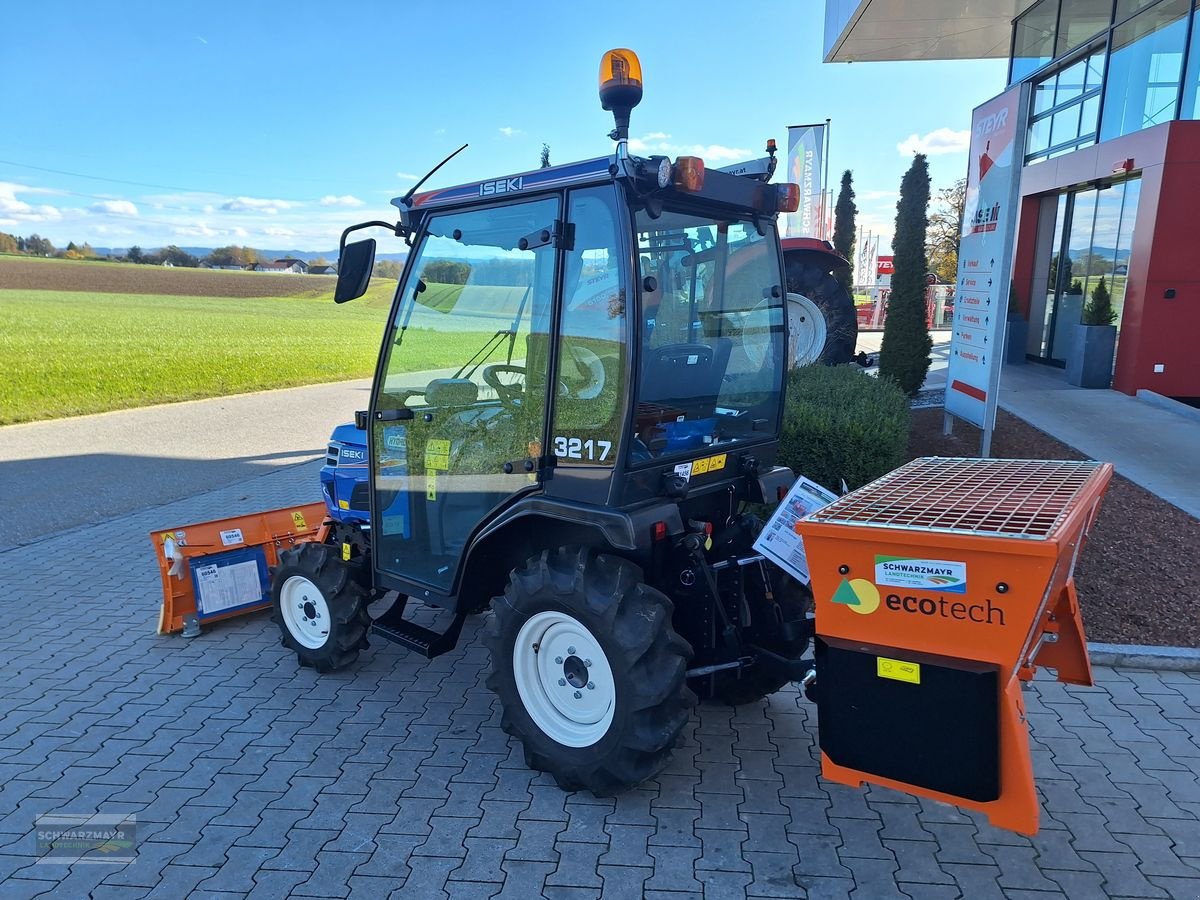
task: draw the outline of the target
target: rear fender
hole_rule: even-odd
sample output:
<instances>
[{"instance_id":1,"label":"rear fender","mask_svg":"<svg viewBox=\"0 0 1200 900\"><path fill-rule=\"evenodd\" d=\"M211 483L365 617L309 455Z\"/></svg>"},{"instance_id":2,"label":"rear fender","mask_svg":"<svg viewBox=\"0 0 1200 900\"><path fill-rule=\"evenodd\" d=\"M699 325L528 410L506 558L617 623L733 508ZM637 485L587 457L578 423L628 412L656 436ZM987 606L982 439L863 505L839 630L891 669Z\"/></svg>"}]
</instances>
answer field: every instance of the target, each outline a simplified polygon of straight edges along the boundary
<instances>
[{"instance_id":1,"label":"rear fender","mask_svg":"<svg viewBox=\"0 0 1200 900\"><path fill-rule=\"evenodd\" d=\"M644 567L650 563L655 523L665 521L668 535L682 534L683 526L678 507L673 503L656 504L633 511L622 511L537 497L528 499L504 511L484 528L472 542L460 571L456 610L463 612L483 610L492 598L502 593L512 570L543 550L570 545L578 545L618 554Z\"/></svg>"}]
</instances>

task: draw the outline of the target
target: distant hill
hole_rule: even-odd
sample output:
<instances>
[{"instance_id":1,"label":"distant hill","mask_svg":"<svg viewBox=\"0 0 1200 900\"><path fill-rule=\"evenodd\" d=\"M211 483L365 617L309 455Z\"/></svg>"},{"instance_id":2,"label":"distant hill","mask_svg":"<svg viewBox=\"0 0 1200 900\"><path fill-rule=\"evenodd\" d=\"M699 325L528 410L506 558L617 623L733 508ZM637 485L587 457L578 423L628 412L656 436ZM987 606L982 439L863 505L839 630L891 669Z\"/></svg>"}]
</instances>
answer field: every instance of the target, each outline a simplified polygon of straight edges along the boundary
<instances>
[{"instance_id":1,"label":"distant hill","mask_svg":"<svg viewBox=\"0 0 1200 900\"><path fill-rule=\"evenodd\" d=\"M325 251L312 251L259 249L257 253L270 260L289 257L308 262L322 256L331 263L336 263L338 256L337 248ZM92 247L98 256L124 256L129 248L111 247ZM208 247L192 247L184 246L179 249L199 258L209 255L216 248ZM376 260L404 261L407 257L407 253L376 253ZM142 247L143 252L149 253L159 251L162 247Z\"/></svg>"}]
</instances>

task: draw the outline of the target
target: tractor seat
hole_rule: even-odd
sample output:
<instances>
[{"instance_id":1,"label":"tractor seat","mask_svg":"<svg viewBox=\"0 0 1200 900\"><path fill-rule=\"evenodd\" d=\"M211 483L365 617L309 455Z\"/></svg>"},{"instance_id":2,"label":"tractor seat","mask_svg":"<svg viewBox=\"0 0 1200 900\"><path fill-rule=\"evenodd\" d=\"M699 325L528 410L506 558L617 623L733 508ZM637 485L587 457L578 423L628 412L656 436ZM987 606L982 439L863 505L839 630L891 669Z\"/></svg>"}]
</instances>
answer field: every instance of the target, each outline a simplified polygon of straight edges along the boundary
<instances>
[{"instance_id":1,"label":"tractor seat","mask_svg":"<svg viewBox=\"0 0 1200 900\"><path fill-rule=\"evenodd\" d=\"M463 378L438 378L429 382L424 392L425 405L436 407L468 406L476 402L479 394L479 386L473 381Z\"/></svg>"},{"instance_id":2,"label":"tractor seat","mask_svg":"<svg viewBox=\"0 0 1200 900\"><path fill-rule=\"evenodd\" d=\"M643 377L640 395L641 401L675 407L684 410L688 418L702 418L713 414L728 366L732 349L732 341L727 338L718 338L714 346L686 343L665 345L647 349L643 369Z\"/></svg>"}]
</instances>

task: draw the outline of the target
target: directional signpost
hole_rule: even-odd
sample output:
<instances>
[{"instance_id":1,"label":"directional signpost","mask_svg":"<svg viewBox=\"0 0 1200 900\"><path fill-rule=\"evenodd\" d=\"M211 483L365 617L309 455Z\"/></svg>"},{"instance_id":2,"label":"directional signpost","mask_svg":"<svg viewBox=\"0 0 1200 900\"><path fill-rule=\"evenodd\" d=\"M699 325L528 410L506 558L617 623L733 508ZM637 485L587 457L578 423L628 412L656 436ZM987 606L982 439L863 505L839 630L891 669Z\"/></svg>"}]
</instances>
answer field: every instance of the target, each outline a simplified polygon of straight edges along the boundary
<instances>
[{"instance_id":1,"label":"directional signpost","mask_svg":"<svg viewBox=\"0 0 1200 900\"><path fill-rule=\"evenodd\" d=\"M953 416L972 423L984 430L980 456L989 457L1001 368L1020 177L1024 153L1024 123L1027 116L1027 90L1020 84L976 108L973 112L969 169L960 246L945 405L944 432L950 434Z\"/></svg>"}]
</instances>

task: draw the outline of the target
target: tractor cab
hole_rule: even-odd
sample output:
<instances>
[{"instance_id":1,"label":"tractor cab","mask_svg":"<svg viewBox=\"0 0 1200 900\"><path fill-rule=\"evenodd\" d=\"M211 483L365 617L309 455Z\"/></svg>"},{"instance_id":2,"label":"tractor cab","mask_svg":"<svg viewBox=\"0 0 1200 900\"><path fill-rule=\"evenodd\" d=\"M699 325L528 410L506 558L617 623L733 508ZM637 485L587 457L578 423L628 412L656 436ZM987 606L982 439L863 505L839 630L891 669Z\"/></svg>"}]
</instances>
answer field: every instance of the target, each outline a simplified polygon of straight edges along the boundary
<instances>
[{"instance_id":1,"label":"tractor cab","mask_svg":"<svg viewBox=\"0 0 1200 900\"><path fill-rule=\"evenodd\" d=\"M713 171L695 157L641 159L627 154L621 141L616 155L399 197L400 230L411 246L389 317L368 416L373 564L379 584L452 608L480 601L481 579L466 579L478 539L521 517L593 528L598 507L606 517L722 483L749 465L770 467L779 428L786 361L785 284L774 217L795 204L795 189ZM342 265L340 292L366 289L358 266ZM373 240L344 246L344 256L373 256Z\"/></svg>"}]
</instances>

